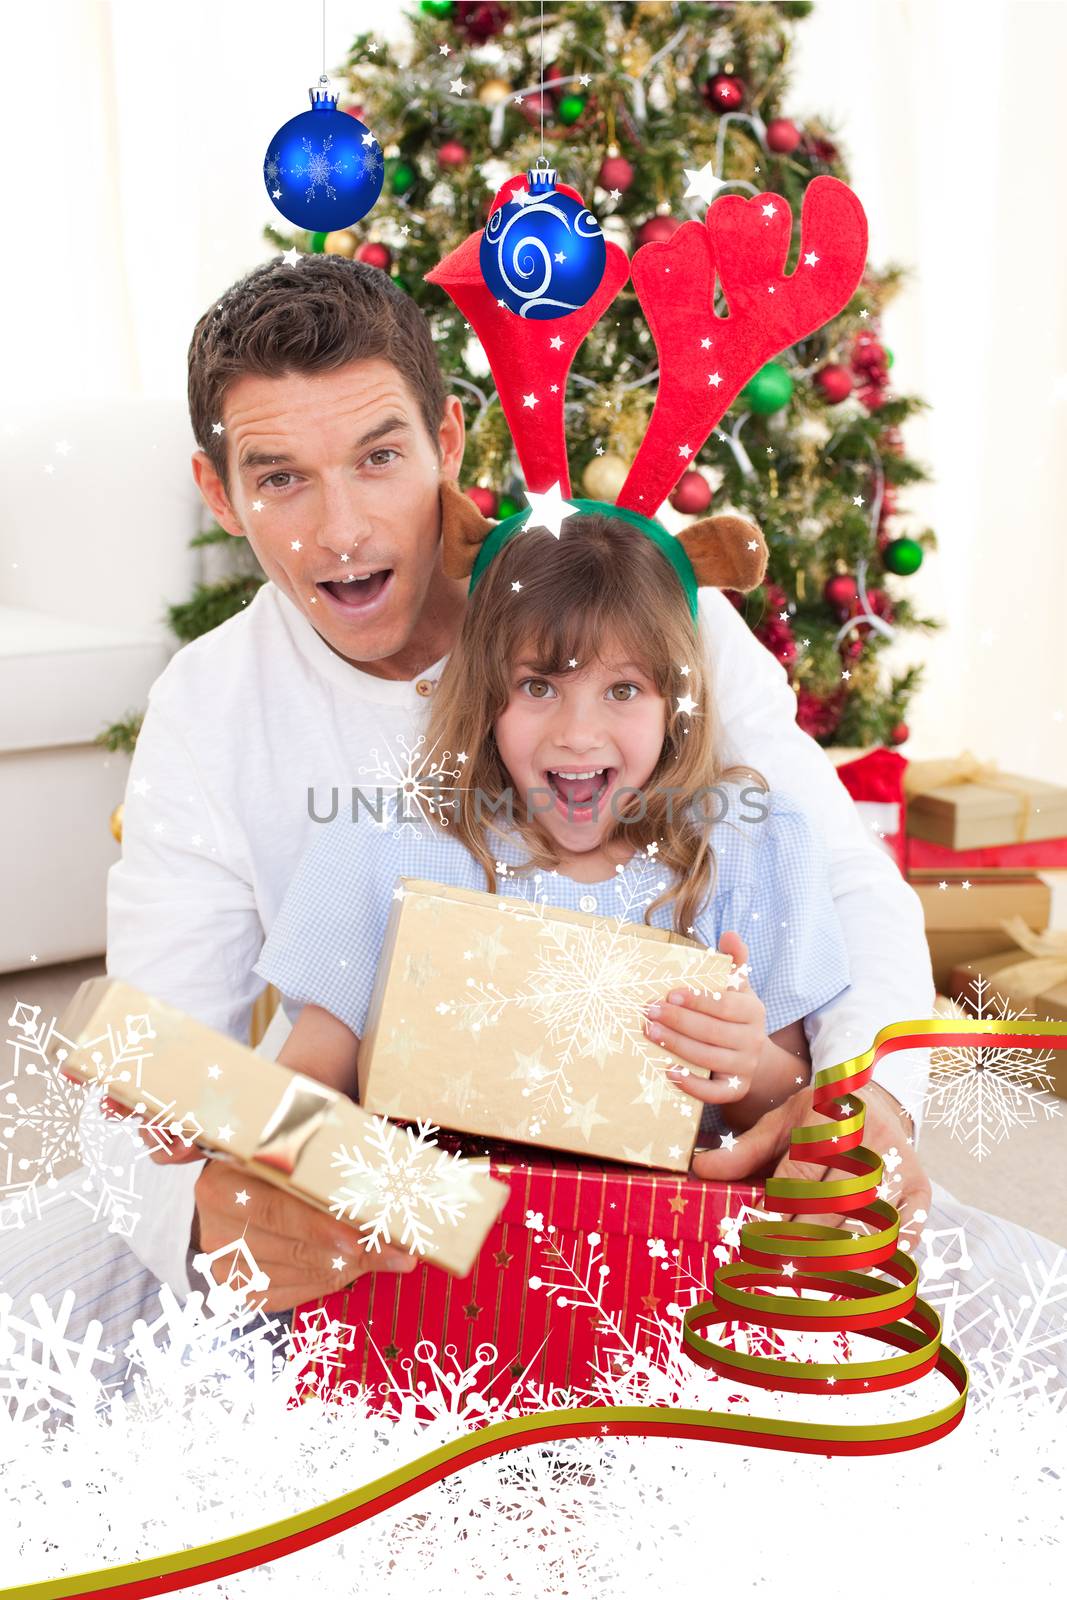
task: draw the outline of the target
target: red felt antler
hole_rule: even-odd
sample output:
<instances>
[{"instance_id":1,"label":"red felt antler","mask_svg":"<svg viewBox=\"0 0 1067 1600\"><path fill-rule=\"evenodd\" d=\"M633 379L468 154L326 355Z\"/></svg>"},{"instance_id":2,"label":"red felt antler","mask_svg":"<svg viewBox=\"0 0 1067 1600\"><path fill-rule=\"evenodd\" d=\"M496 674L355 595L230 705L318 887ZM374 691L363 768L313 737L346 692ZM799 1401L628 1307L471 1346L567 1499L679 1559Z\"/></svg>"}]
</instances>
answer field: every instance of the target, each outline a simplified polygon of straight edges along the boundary
<instances>
[{"instance_id":1,"label":"red felt antler","mask_svg":"<svg viewBox=\"0 0 1067 1600\"><path fill-rule=\"evenodd\" d=\"M564 428L564 404L567 376L578 347L628 279L630 264L625 252L612 241L606 241L606 267L599 287L587 304L569 315L551 320L526 319L499 305L482 278L479 257L481 231L472 234L425 276L446 291L470 323L485 350L529 491L542 494L558 483L565 498L571 493ZM510 201L513 190L524 186L525 174L511 178L497 193L491 211ZM559 183L558 191L582 202L579 192Z\"/></svg>"},{"instance_id":2,"label":"red felt antler","mask_svg":"<svg viewBox=\"0 0 1067 1600\"><path fill-rule=\"evenodd\" d=\"M819 176L806 187L802 209L800 258L793 274L783 274L793 224L789 206L779 195L723 196L709 207L704 223L686 222L668 241L639 248L631 264L634 285L654 337L660 360L658 393L647 433L616 503L652 517L744 385L770 359L825 324L844 307L860 281L866 259L867 225L862 206L850 187L831 177ZM714 291L717 271L729 309L727 318L714 313Z\"/></svg>"}]
</instances>

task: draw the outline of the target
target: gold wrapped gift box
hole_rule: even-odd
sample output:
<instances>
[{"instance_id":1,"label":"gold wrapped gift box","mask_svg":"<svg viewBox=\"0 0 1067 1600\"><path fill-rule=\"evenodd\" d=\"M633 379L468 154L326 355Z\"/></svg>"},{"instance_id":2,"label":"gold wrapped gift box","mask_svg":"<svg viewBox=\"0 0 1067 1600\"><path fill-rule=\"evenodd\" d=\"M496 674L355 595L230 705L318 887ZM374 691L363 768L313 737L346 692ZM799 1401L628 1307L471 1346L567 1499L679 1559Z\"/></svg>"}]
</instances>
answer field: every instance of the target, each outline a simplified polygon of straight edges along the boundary
<instances>
[{"instance_id":1,"label":"gold wrapped gift box","mask_svg":"<svg viewBox=\"0 0 1067 1600\"><path fill-rule=\"evenodd\" d=\"M926 869L909 873L908 880L923 906L926 935L937 989L945 990L953 969L969 961L978 960L1001 951L1005 944L1004 920L1018 915L1031 929L1042 930L1048 927L1051 907L1051 891L1042 878L1033 874L972 876Z\"/></svg>"},{"instance_id":2,"label":"gold wrapped gift box","mask_svg":"<svg viewBox=\"0 0 1067 1600\"><path fill-rule=\"evenodd\" d=\"M656 1045L643 1033L643 1007L680 984L720 993L733 968L729 957L664 929L416 879L401 879L388 925L359 1055L359 1098L364 1108L397 1118L423 1116L460 1131L680 1172L688 1170L703 1105L665 1077L666 1069L676 1062L698 1076L709 1076Z\"/></svg>"},{"instance_id":3,"label":"gold wrapped gift box","mask_svg":"<svg viewBox=\"0 0 1067 1600\"><path fill-rule=\"evenodd\" d=\"M1003 941L1012 938L1015 947L960 964L951 972L950 995L970 1010L977 1011L981 993L985 1015L998 1015L989 1002L995 995L1011 1013L1067 1023L1067 932L1035 934L1018 918L1008 919L1003 926ZM1046 1068L1060 1097L1067 1098L1067 1051L1054 1051Z\"/></svg>"},{"instance_id":4,"label":"gold wrapped gift box","mask_svg":"<svg viewBox=\"0 0 1067 1600\"><path fill-rule=\"evenodd\" d=\"M353 1247L391 1241L461 1277L467 1275L508 1196L507 1186L491 1177L487 1159L460 1160L437 1147L427 1129L399 1129L337 1092L254 1052L116 978L98 977L83 982L58 1022L50 1053L56 1066L80 1083L105 1086L109 1097L164 1133L181 1129L181 1140L234 1162L244 1170L353 1226ZM398 1171L408 1179L402 1207L394 1180Z\"/></svg>"},{"instance_id":5,"label":"gold wrapped gift box","mask_svg":"<svg viewBox=\"0 0 1067 1600\"><path fill-rule=\"evenodd\" d=\"M910 762L903 778L907 797L906 830L909 836L959 851L1061 838L1067 834L1067 789L1044 781L1000 772L994 763L982 763L967 752L956 759Z\"/></svg>"}]
</instances>

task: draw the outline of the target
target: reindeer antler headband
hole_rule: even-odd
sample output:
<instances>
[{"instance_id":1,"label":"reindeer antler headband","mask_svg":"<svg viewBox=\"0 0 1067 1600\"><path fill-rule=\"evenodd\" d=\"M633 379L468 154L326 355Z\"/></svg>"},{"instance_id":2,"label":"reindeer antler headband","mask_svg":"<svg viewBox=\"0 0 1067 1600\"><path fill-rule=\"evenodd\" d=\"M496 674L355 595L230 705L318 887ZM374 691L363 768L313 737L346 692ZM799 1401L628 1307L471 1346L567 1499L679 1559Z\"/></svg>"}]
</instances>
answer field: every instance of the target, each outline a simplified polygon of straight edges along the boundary
<instances>
[{"instance_id":1,"label":"reindeer antler headband","mask_svg":"<svg viewBox=\"0 0 1067 1600\"><path fill-rule=\"evenodd\" d=\"M682 462L695 456L741 389L766 362L834 317L846 304L860 281L866 258L867 224L860 201L848 186L830 176L818 176L804 191L798 264L788 277L784 271L792 229L792 212L782 196L721 196L708 209L704 222L688 221L668 241L646 244L629 260L621 247L609 240L604 275L590 302L561 319L526 320L498 303L483 280L479 261L480 231L472 234L425 277L448 292L483 344L530 493L543 494L556 487L577 511L604 512L634 523L654 539L675 567L695 618L697 586L713 585L746 591L761 583L768 554L762 535L740 516L704 517L674 537L652 516L676 484ZM582 341L631 275L658 350L659 388L649 426L615 504L572 499L564 430L564 396L568 371ZM494 526L455 483L442 484L443 569L448 577L472 576L471 588L501 547L535 515L529 507ZM517 174L498 191L491 210L500 208L526 180ZM714 311L716 275L726 300L728 317ZM576 190L557 184L559 191L581 201Z\"/></svg>"}]
</instances>

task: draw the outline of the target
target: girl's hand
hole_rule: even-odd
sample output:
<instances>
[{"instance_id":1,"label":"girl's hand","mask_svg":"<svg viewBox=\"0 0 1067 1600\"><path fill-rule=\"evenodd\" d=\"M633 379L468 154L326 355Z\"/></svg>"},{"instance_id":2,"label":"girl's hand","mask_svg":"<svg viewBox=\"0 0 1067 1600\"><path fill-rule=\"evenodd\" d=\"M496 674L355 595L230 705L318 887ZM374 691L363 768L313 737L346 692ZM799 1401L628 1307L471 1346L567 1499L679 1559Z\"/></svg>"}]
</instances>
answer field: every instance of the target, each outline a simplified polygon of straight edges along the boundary
<instances>
[{"instance_id":1,"label":"girl's hand","mask_svg":"<svg viewBox=\"0 0 1067 1600\"><path fill-rule=\"evenodd\" d=\"M741 1100L748 1095L767 1044L765 1007L751 990L745 976L749 951L739 935L728 931L719 939L718 950L731 956L737 968L718 993L699 993L683 988L672 990L664 1003L646 1006L646 1032L649 1038L689 1064L710 1069L712 1074L707 1080L683 1073L683 1069L674 1066L666 1073L670 1080L702 1103L719 1104Z\"/></svg>"}]
</instances>

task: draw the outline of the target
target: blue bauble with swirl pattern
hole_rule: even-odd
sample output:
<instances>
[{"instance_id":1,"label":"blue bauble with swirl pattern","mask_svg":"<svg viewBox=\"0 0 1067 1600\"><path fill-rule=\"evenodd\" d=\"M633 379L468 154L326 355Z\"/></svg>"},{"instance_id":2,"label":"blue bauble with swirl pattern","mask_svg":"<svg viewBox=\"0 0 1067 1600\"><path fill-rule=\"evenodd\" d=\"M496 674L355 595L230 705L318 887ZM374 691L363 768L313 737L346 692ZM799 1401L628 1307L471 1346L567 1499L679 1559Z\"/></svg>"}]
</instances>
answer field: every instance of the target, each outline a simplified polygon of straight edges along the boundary
<instances>
[{"instance_id":1,"label":"blue bauble with swirl pattern","mask_svg":"<svg viewBox=\"0 0 1067 1600\"><path fill-rule=\"evenodd\" d=\"M268 145L263 171L267 191L274 205L290 223L313 232L329 232L343 229L361 220L376 204L384 182L384 163L377 139L359 119L337 110L337 97L324 91L330 80L321 77L319 93L309 89L312 109L291 119L279 129Z\"/></svg>"},{"instance_id":2,"label":"blue bauble with swirl pattern","mask_svg":"<svg viewBox=\"0 0 1067 1600\"><path fill-rule=\"evenodd\" d=\"M587 303L601 282L606 264L606 246L600 223L582 203L556 190L556 171L540 162L527 172L528 190L521 200L513 199L492 213L482 233L479 258L484 281L495 297L514 313L526 319L551 320L565 317Z\"/></svg>"}]
</instances>

